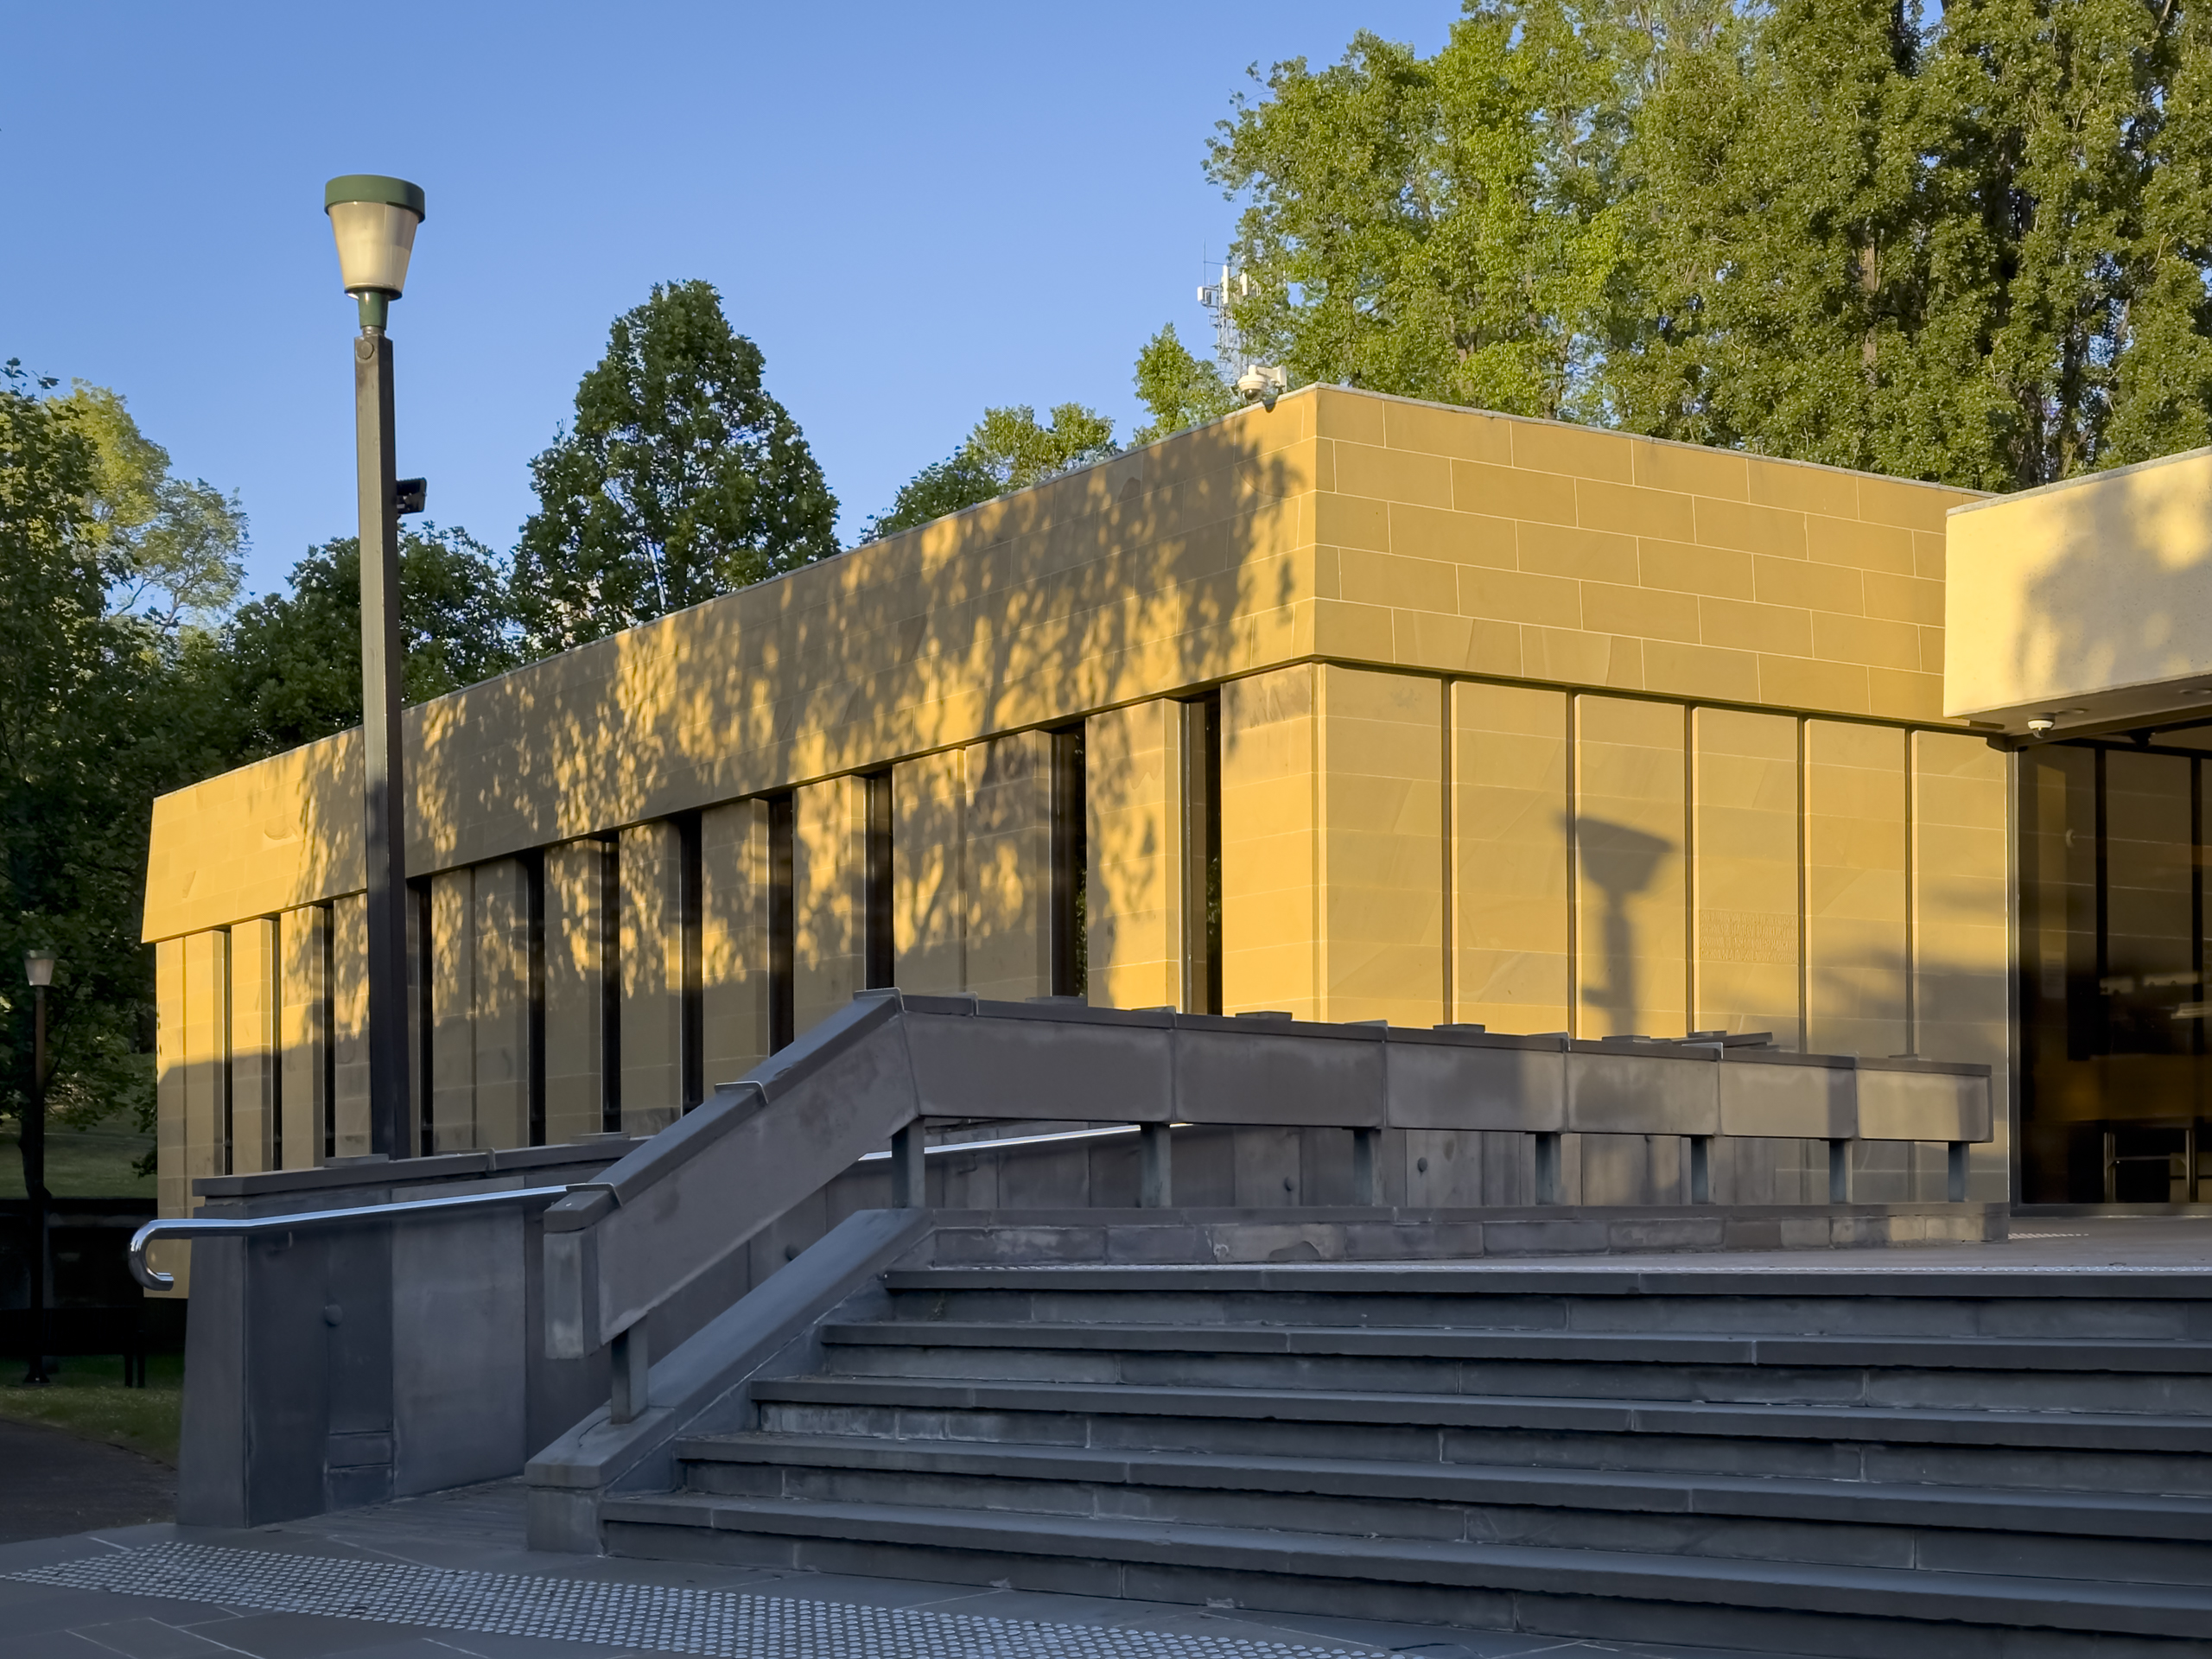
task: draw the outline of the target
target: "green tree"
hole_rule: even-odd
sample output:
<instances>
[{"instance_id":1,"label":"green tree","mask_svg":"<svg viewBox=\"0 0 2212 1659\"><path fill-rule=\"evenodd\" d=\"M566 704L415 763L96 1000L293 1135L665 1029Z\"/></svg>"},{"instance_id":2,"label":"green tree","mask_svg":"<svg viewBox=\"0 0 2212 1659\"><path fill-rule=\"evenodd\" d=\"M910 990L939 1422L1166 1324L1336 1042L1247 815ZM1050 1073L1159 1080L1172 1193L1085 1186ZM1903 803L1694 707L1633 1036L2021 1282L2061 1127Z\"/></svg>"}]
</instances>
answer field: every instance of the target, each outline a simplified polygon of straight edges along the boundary
<instances>
[{"instance_id":1,"label":"green tree","mask_svg":"<svg viewBox=\"0 0 2212 1659\"><path fill-rule=\"evenodd\" d=\"M1258 99L1241 99L1209 149L1208 175L1250 202L1240 219L1237 251L1256 289L1233 308L1255 356L1282 364L1294 382L1328 381L1534 415L1572 414L1587 402L1610 298L1624 252L1619 164L1643 37L1602 12L1588 16L1567 0L1474 0L1433 59L1362 31L1338 64L1313 72L1301 58L1274 66Z\"/></svg>"},{"instance_id":2,"label":"green tree","mask_svg":"<svg viewBox=\"0 0 2212 1659\"><path fill-rule=\"evenodd\" d=\"M1951 478L1994 489L2031 486L2107 463L2107 432L2121 386L2152 405L2175 393L2190 397L2194 353L2176 338L2175 290L2194 285L2199 296L2195 339L2202 342L2206 226L2212 207L2202 168L2202 25L2179 6L2130 0L1952 0L1929 61L1926 89L1939 130L1929 184L1929 229L1937 250L1925 323L1930 402L1947 419ZM2130 319L2139 296L2152 299L2151 351ZM2181 163L2161 178L2160 159ZM2199 47L2191 64L2183 41Z\"/></svg>"},{"instance_id":3,"label":"green tree","mask_svg":"<svg viewBox=\"0 0 2212 1659\"><path fill-rule=\"evenodd\" d=\"M240 502L202 481L173 478L168 450L143 436L118 393L79 381L66 397L48 400L48 409L91 440L94 459L83 530L92 550L107 565L116 590L110 597L112 607L145 616L166 630L219 622L238 599L246 525Z\"/></svg>"},{"instance_id":4,"label":"green tree","mask_svg":"<svg viewBox=\"0 0 2212 1659\"><path fill-rule=\"evenodd\" d=\"M327 541L292 567L288 592L259 598L240 607L224 632L220 671L232 728L231 747L240 762L356 727L362 720L359 539L350 537ZM404 531L399 556L404 700L417 703L498 675L525 659L508 573L495 555L461 529Z\"/></svg>"},{"instance_id":5,"label":"green tree","mask_svg":"<svg viewBox=\"0 0 2212 1659\"><path fill-rule=\"evenodd\" d=\"M212 771L219 751L205 630L181 620L191 607L190 563L164 568L159 538L176 527L158 503L174 497L158 448L144 442L117 398L90 387L56 399L11 360L0 373L0 962L20 963L24 948L49 946L60 958L49 1004L49 1103L61 1117L99 1118L121 1107L151 1126L151 959L138 938L152 796ZM29 1001L10 984L0 986L0 1107L19 1114L30 1090ZM164 608L143 607L149 570L173 581Z\"/></svg>"},{"instance_id":6,"label":"green tree","mask_svg":"<svg viewBox=\"0 0 2212 1659\"><path fill-rule=\"evenodd\" d=\"M1900 0L1781 0L1768 11L1726 14L1700 38L1668 37L1637 117L1630 161L1637 184L1631 286L1639 311L1607 359L1608 398L1615 416L1631 429L1861 468L1921 472L1902 404L1912 384L1910 336L1923 288L1920 169L1923 130L1916 75L1923 42Z\"/></svg>"},{"instance_id":7,"label":"green tree","mask_svg":"<svg viewBox=\"0 0 2212 1659\"><path fill-rule=\"evenodd\" d=\"M1208 154L1211 175L1248 199L1237 245L1258 289L1235 309L1255 356L1282 362L1297 379L1327 380L1991 489L2018 488L2212 440L2212 56L2211 0L1952 0L1940 13L1888 0L1474 0L1433 57L1363 35L1332 68L1278 64L1258 99L1239 100Z\"/></svg>"},{"instance_id":8,"label":"green tree","mask_svg":"<svg viewBox=\"0 0 2212 1659\"><path fill-rule=\"evenodd\" d=\"M1219 418L1243 406L1242 398L1224 378L1217 365L1198 359L1182 345L1171 322L1144 344L1136 359L1134 378L1138 397L1153 418L1132 435L1132 446L1140 447Z\"/></svg>"},{"instance_id":9,"label":"green tree","mask_svg":"<svg viewBox=\"0 0 2212 1659\"><path fill-rule=\"evenodd\" d=\"M763 387L763 356L753 342L732 330L712 285L696 280L655 286L647 302L614 321L606 356L579 384L572 425L531 464L540 509L526 522L515 559L528 636L537 651L567 649L836 552L836 503L795 420Z\"/></svg>"},{"instance_id":10,"label":"green tree","mask_svg":"<svg viewBox=\"0 0 2212 1659\"><path fill-rule=\"evenodd\" d=\"M952 456L925 468L899 490L892 506L869 520L861 539L873 541L1115 455L1111 420L1079 404L1066 403L1050 410L1050 424L1040 423L1032 405L990 407Z\"/></svg>"},{"instance_id":11,"label":"green tree","mask_svg":"<svg viewBox=\"0 0 2212 1659\"><path fill-rule=\"evenodd\" d=\"M2129 296L2101 461L2123 465L2212 443L2212 5L2199 4L2169 16L2159 42L2155 124L2142 136L2144 184L2139 226L2128 254Z\"/></svg>"}]
</instances>

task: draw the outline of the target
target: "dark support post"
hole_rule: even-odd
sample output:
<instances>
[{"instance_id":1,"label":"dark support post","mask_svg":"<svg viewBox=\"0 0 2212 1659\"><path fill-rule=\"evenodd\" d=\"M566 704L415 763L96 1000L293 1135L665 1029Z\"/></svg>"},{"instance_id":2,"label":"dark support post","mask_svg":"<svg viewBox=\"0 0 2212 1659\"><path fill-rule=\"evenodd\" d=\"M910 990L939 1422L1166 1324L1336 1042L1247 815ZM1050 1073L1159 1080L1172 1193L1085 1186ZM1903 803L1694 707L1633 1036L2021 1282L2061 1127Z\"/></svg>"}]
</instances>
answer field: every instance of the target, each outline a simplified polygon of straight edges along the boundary
<instances>
[{"instance_id":1,"label":"dark support post","mask_svg":"<svg viewBox=\"0 0 2212 1659\"><path fill-rule=\"evenodd\" d=\"M1376 1207L1382 1203L1379 1170L1381 1133L1380 1128L1360 1128L1353 1130L1352 1203L1358 1206Z\"/></svg>"},{"instance_id":2,"label":"dark support post","mask_svg":"<svg viewBox=\"0 0 2212 1659\"><path fill-rule=\"evenodd\" d=\"M1711 1154L1713 1137L1707 1135L1689 1136L1690 1166L1689 1185L1689 1200L1693 1205L1711 1204Z\"/></svg>"},{"instance_id":3,"label":"dark support post","mask_svg":"<svg viewBox=\"0 0 2212 1659\"><path fill-rule=\"evenodd\" d=\"M391 343L381 328L365 324L354 342L364 728L369 1078L371 1150L396 1159L408 1156L412 1146L407 1005L407 933L400 670L398 524Z\"/></svg>"},{"instance_id":4,"label":"dark support post","mask_svg":"<svg viewBox=\"0 0 2212 1659\"><path fill-rule=\"evenodd\" d=\"M1561 1203L1561 1145L1559 1133L1539 1133L1535 1135L1534 1153L1535 1202L1544 1206Z\"/></svg>"},{"instance_id":5,"label":"dark support post","mask_svg":"<svg viewBox=\"0 0 2212 1659\"><path fill-rule=\"evenodd\" d=\"M1838 1139L1828 1141L1828 1200L1831 1204L1842 1205L1851 1203L1851 1143L1849 1140Z\"/></svg>"},{"instance_id":6,"label":"dark support post","mask_svg":"<svg viewBox=\"0 0 2212 1659\"><path fill-rule=\"evenodd\" d=\"M1172 1138L1171 1126L1163 1122L1141 1125L1140 1187L1139 1202L1144 1208L1171 1208L1173 1205Z\"/></svg>"},{"instance_id":7,"label":"dark support post","mask_svg":"<svg viewBox=\"0 0 2212 1659\"><path fill-rule=\"evenodd\" d=\"M650 1360L647 1332L642 1320L613 1337L610 1347L612 1367L610 1421L617 1425L632 1421L648 1408Z\"/></svg>"},{"instance_id":8,"label":"dark support post","mask_svg":"<svg viewBox=\"0 0 2212 1659\"><path fill-rule=\"evenodd\" d=\"M35 986L34 1038L31 1102L22 1127L20 1146L31 1230L29 1277L31 1355L23 1381L26 1386L42 1386L49 1382L45 1363L48 1343L47 1288L49 1254L48 1192L44 1180L44 1150L46 1060L46 986Z\"/></svg>"},{"instance_id":9,"label":"dark support post","mask_svg":"<svg viewBox=\"0 0 2212 1659\"><path fill-rule=\"evenodd\" d=\"M1968 1142L1954 1141L1948 1145L1948 1174L1947 1198L1951 1203L1961 1203L1966 1200L1967 1193Z\"/></svg>"},{"instance_id":10,"label":"dark support post","mask_svg":"<svg viewBox=\"0 0 2212 1659\"><path fill-rule=\"evenodd\" d=\"M893 1134L891 1150L892 1205L901 1210L927 1208L925 1128L918 1119Z\"/></svg>"}]
</instances>

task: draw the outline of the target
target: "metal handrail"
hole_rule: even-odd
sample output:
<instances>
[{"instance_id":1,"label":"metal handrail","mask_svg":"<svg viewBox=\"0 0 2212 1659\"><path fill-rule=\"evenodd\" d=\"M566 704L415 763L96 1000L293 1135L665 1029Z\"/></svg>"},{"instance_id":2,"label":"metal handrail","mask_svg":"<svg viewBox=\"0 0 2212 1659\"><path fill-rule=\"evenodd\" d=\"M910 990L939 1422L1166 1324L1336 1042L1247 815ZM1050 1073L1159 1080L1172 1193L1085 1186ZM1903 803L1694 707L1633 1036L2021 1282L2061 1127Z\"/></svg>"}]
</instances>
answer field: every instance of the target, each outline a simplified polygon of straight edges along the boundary
<instances>
[{"instance_id":1,"label":"metal handrail","mask_svg":"<svg viewBox=\"0 0 2212 1659\"><path fill-rule=\"evenodd\" d=\"M175 1287L175 1276L149 1268L144 1257L149 1243L163 1237L255 1236L312 1227L370 1221L397 1216L489 1207L539 1200L550 1203L568 1195L571 1188L563 1185L483 1192L259 1217L197 1217L157 1218L139 1227L128 1247L128 1262L134 1279L148 1290L166 1291Z\"/></svg>"}]
</instances>

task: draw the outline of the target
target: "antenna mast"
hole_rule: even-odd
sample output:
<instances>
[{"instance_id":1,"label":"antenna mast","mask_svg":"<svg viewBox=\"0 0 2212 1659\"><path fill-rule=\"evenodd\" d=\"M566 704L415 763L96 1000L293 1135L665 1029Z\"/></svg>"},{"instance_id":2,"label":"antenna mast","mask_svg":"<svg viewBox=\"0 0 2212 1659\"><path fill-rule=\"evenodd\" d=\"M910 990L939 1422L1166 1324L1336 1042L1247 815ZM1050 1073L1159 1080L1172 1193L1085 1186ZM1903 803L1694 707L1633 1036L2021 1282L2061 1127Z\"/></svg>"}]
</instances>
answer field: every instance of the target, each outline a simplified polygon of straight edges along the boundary
<instances>
[{"instance_id":1,"label":"antenna mast","mask_svg":"<svg viewBox=\"0 0 2212 1659\"><path fill-rule=\"evenodd\" d=\"M1224 258L1217 283L1198 286L1198 302L1211 315L1216 337L1216 354L1226 380L1233 384L1249 365L1242 335L1230 310L1234 302L1248 296L1254 289L1249 274L1236 270Z\"/></svg>"},{"instance_id":2,"label":"antenna mast","mask_svg":"<svg viewBox=\"0 0 2212 1659\"><path fill-rule=\"evenodd\" d=\"M1255 291L1251 277L1224 258L1218 283L1203 284L1198 289L1198 302L1211 314L1215 327L1217 355L1225 381L1249 402L1257 401L1270 411L1287 384L1286 372L1280 366L1255 363L1232 315L1232 306Z\"/></svg>"}]
</instances>

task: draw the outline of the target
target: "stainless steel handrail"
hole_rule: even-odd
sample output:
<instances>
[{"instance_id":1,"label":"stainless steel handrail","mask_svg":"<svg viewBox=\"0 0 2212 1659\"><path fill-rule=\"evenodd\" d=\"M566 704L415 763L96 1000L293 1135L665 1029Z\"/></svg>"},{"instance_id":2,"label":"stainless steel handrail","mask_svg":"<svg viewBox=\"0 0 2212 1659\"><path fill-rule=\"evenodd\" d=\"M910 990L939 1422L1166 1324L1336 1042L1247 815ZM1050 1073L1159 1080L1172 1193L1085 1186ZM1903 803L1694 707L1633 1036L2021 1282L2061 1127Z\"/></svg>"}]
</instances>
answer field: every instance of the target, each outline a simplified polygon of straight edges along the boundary
<instances>
[{"instance_id":1,"label":"stainless steel handrail","mask_svg":"<svg viewBox=\"0 0 2212 1659\"><path fill-rule=\"evenodd\" d=\"M319 1226L372 1221L391 1217L497 1206L539 1200L550 1203L566 1196L571 1189L564 1185L470 1192L451 1196L257 1217L198 1217L158 1218L142 1225L132 1236L128 1250L129 1268L137 1282L149 1290L163 1291L174 1288L175 1276L149 1268L145 1260L146 1247L158 1238L171 1237L255 1236Z\"/></svg>"}]
</instances>

